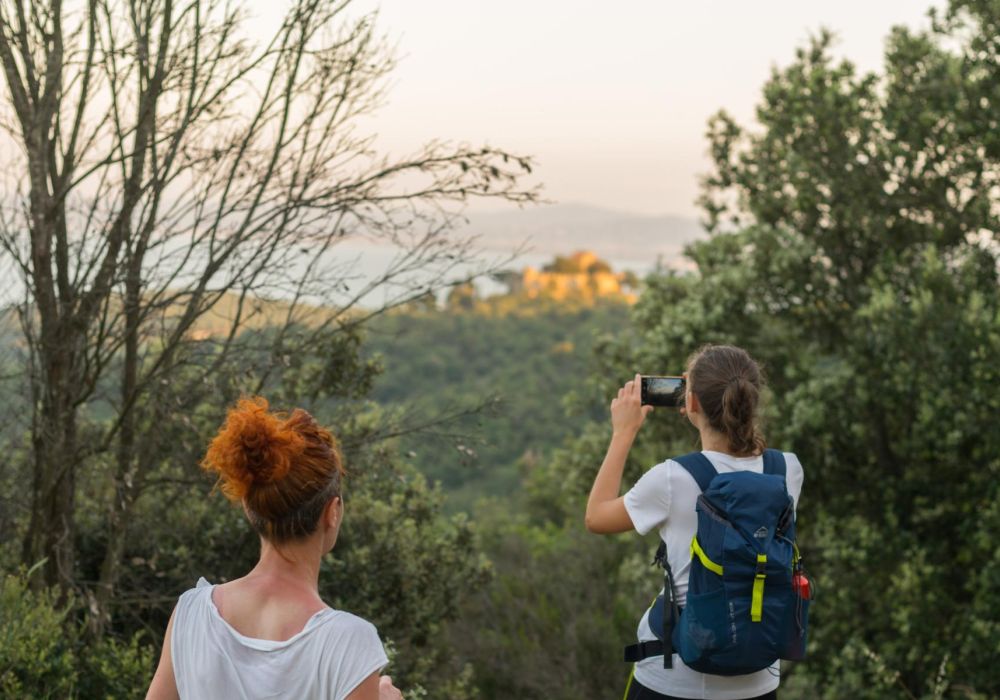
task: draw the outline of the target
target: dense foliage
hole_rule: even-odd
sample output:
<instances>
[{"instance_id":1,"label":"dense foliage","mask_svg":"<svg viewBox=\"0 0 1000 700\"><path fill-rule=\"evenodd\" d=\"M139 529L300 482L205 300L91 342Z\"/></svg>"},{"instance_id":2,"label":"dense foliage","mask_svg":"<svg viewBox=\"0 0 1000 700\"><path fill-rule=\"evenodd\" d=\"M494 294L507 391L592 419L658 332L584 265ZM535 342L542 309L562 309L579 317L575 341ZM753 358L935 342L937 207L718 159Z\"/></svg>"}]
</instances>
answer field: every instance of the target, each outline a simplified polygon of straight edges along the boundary
<instances>
[{"instance_id":1,"label":"dense foliage","mask_svg":"<svg viewBox=\"0 0 1000 700\"><path fill-rule=\"evenodd\" d=\"M797 682L807 678L810 698L995 697L1000 684L993 662L1000 644L1000 550L987 533L996 529L1000 493L1000 444L993 426L1000 407L1000 318L997 179L1000 169L998 132L1000 80L995 28L1000 20L997 3L955 3L927 35L896 29L888 40L886 75L858 75L850 63L830 58L828 35L821 35L767 83L757 117L762 129L748 132L722 113L713 120L709 133L716 170L705 183L704 202L716 229L713 238L690 249L697 275L652 280L634 312L632 331L604 352L605 371L595 374L595 393L607 395L626 368L651 366L679 370L690 353L704 342L732 342L746 347L766 365L774 392L768 413L770 443L798 453L807 469L800 519L806 554L819 583L811 658L792 672ZM584 493L599 458L605 426L597 424L558 459L558 482ZM682 447L687 435L673 416L654 416L637 445L631 474Z\"/></svg>"},{"instance_id":2,"label":"dense foliage","mask_svg":"<svg viewBox=\"0 0 1000 700\"><path fill-rule=\"evenodd\" d=\"M443 631L467 596L475 595L489 579L490 564L474 544L472 528L465 517L443 515L443 496L399 456L384 434L394 432L394 417L362 399L377 368L358 356L359 344L341 341L317 349L317 355L292 357L266 392L277 406L304 406L337 432L349 471L346 487L346 519L336 551L324 559L320 594L329 604L363 615L377 625L394 658L389 672L416 696L471 698L470 671L453 653ZM227 502L197 465L209 438L221 422L222 412L254 379L242 368L223 365L214 377L216 398L159 424L142 426L148 440L158 440L158 461L148 466L150 477L135 510L124 553L126 563L114 602L113 626L96 639L87 624L88 599L26 591L20 578L7 578L0 602L0 678L23 697L46 696L51 685L53 697L142 697L176 597L203 576L216 583L244 575L256 563L259 546L240 509ZM97 576L107 535L98 505L111 480L107 464L95 463L87 472L87 485L80 495L79 571L85 579ZM0 482L9 487L13 527L0 534L0 560L5 568L17 559L17 534L25 528L24 492L29 486L24 463L13 461L0 470ZM330 361L341 370L351 368L350 377L328 370ZM52 686L55 676L66 679ZM211 362L209 350L201 361Z\"/></svg>"},{"instance_id":3,"label":"dense foliage","mask_svg":"<svg viewBox=\"0 0 1000 700\"><path fill-rule=\"evenodd\" d=\"M424 688L429 698L562 699L613 697L621 691L628 668L617 659L660 579L648 565L654 541L630 536L600 538L583 532L583 502L607 444L606 397L633 372L677 373L693 350L707 341L742 344L764 363L771 384L766 415L769 444L798 453L807 473L798 519L801 544L817 587L808 660L784 667L783 698L987 698L1000 696L1000 615L1000 434L994 429L1000 382L1000 195L1000 4L956 0L925 34L896 29L887 40L885 74L859 74L850 63L830 57L830 37L822 33L765 84L756 128L745 128L721 113L708 129L715 170L705 181L703 201L714 235L688 250L695 274L650 276L635 308L526 305L511 298L484 303L465 287L446 311L427 303L378 320L367 339L349 334L313 355L290 357L266 389L276 405L305 404L342 436L351 472L343 539L320 577L326 599L372 619L395 651L392 673L404 688ZM214 399L175 421L143 427L171 446L153 472L131 532L110 647L83 648L80 602L27 591L16 577L4 578L0 596L0 650L0 692L77 694L85 698L113 694L150 668L149 644L160 639L175 596L203 573L219 580L238 575L252 563L257 547L238 510L227 506L194 465L224 405L246 385L239 367L227 367L215 378ZM695 436L678 414L657 410L645 424L626 468L627 482L666 457L692 448ZM111 485L96 463L83 493L80 571L94 575L104 522L90 497ZM24 497L23 437L9 432L0 478L9 505ZM0 563L11 563L23 517L0 512ZM445 497L471 516L441 514Z\"/></svg>"},{"instance_id":4,"label":"dense foliage","mask_svg":"<svg viewBox=\"0 0 1000 700\"><path fill-rule=\"evenodd\" d=\"M525 299L512 294L475 301L468 309L456 304L445 310L412 311L383 316L371 325L365 348L385 368L373 386L372 398L383 406L392 406L408 415L407 424L424 428L402 438L401 445L418 468L431 479L440 481L455 507L469 509L480 494L507 495L517 492L521 471L539 463L544 449L558 444L578 430L579 417L567 415L561 398L588 377L596 337L625 327L625 305L611 300L594 305Z\"/></svg>"},{"instance_id":5,"label":"dense foliage","mask_svg":"<svg viewBox=\"0 0 1000 700\"><path fill-rule=\"evenodd\" d=\"M109 635L94 644L87 644L85 632L72 617L73 603L58 604L56 591L33 592L26 587L21 575L10 574L0 579L0 698L116 698L131 697L148 682L152 651L139 632L125 643Z\"/></svg>"}]
</instances>

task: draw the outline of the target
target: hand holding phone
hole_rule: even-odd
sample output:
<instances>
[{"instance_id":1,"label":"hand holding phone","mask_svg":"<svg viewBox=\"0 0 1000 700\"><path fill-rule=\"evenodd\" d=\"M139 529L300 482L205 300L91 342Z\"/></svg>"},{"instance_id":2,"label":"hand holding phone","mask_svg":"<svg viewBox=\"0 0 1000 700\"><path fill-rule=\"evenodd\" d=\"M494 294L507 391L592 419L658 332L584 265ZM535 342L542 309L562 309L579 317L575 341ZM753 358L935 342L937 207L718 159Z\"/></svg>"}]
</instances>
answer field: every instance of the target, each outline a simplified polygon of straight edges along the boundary
<instances>
[{"instance_id":1,"label":"hand holding phone","mask_svg":"<svg viewBox=\"0 0 1000 700\"><path fill-rule=\"evenodd\" d=\"M640 428L645 418L654 408L647 406L642 406L640 399L640 375L636 374L633 379L628 381L618 392L617 397L613 399L610 405L613 433L634 436Z\"/></svg>"}]
</instances>

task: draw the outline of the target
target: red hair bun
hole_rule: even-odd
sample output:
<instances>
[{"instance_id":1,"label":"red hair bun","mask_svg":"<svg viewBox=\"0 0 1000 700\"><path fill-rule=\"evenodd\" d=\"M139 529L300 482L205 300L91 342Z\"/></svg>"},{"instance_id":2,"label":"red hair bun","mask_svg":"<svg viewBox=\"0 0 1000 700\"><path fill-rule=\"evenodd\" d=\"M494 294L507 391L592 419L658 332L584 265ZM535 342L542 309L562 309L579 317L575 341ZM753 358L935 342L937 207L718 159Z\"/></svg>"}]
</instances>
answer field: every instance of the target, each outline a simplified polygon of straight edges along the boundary
<instances>
[{"instance_id":1,"label":"red hair bun","mask_svg":"<svg viewBox=\"0 0 1000 700\"><path fill-rule=\"evenodd\" d=\"M294 463L302 454L306 446L303 436L280 415L269 412L267 400L261 397L242 398L228 413L224 424L210 445L201 466L207 470L217 472L222 483L221 489L231 500L243 500L252 488L263 486L277 482L286 476Z\"/></svg>"}]
</instances>

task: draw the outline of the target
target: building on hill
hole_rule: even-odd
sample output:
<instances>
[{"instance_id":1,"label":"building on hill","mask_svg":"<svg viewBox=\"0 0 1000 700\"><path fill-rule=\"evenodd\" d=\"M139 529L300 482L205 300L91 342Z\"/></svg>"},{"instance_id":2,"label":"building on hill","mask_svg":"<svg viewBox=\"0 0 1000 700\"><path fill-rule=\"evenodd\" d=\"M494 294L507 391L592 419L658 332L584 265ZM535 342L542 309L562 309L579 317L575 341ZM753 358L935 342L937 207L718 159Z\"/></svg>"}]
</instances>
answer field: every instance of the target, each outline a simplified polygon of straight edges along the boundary
<instances>
[{"instance_id":1,"label":"building on hill","mask_svg":"<svg viewBox=\"0 0 1000 700\"><path fill-rule=\"evenodd\" d=\"M615 273L609 264L590 251L578 251L567 257L557 256L553 262L544 266L541 270L529 266L522 270L521 275L509 274L504 276L503 281L508 285L510 293L531 298L548 298L558 300L594 301L599 298L619 298L633 304L637 297L632 282L634 276L624 273Z\"/></svg>"},{"instance_id":2,"label":"building on hill","mask_svg":"<svg viewBox=\"0 0 1000 700\"><path fill-rule=\"evenodd\" d=\"M543 272L568 274L585 273L595 274L604 272L611 273L611 267L591 251L578 251L567 257L557 255L553 262L543 267Z\"/></svg>"}]
</instances>

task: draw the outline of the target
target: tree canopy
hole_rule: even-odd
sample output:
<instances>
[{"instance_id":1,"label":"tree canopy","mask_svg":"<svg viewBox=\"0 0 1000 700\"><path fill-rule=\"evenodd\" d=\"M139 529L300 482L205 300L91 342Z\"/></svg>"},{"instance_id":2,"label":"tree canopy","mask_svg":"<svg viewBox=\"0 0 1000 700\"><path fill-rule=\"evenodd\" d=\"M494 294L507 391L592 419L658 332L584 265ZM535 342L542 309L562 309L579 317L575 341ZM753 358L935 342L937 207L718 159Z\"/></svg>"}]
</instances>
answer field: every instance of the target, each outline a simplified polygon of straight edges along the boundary
<instances>
[{"instance_id":1,"label":"tree canopy","mask_svg":"<svg viewBox=\"0 0 1000 700\"><path fill-rule=\"evenodd\" d=\"M337 333L315 334L307 316L240 330L242 353L220 362L227 345L190 338L134 421L153 446L123 539L114 615L94 645L89 598L109 551L108 512L120 487L121 451L108 449L76 462L74 564L80 587L66 594L26 588L20 575L0 581L0 655L0 692L106 694L139 683L177 594L207 570L224 579L242 573L257 553L239 510L225 507L194 466L227 401L249 386L260 387L276 405L307 405L342 438L349 473L344 538L320 577L327 600L373 619L393 650L393 673L403 686L432 697L493 699L609 697L621 692L627 672L619 655L661 578L648 565L653 542L630 536L600 539L583 531L584 500L608 442L607 399L633 373L672 374L704 343L737 343L761 361L769 380L765 414L768 445L797 453L806 471L797 519L800 544L816 591L808 659L783 667L782 698L987 699L1000 695L996 661L1000 639L1000 434L993 428L1000 411L1000 129L1000 5L994 0L953 0L925 32L895 28L886 40L884 72L864 73L832 54L832 34L820 31L764 84L755 124L745 125L721 112L707 126L713 168L704 180L701 200L711 237L686 249L695 271L649 275L636 306L583 309L544 303L501 312L511 301L478 299L470 286L455 285L451 309L439 310L427 289L410 288L399 313L335 325ZM14 542L30 525L36 435L28 425L8 423L0 478L0 563L12 569L23 559ZM689 425L673 412L656 410L646 422L627 464L626 480L697 443ZM75 409L81 436L102 436L121 419L124 356ZM11 352L0 354L0 376L9 377L25 357L9 313L0 332ZM40 411L38 377L31 388L7 381L8 412ZM515 397L467 423L448 423L494 391ZM162 352L159 334L140 335L140 378ZM125 325L127 275L103 308ZM469 514L442 515L443 498L473 484L462 497ZM25 334L36 328L30 304L14 310ZM470 478L476 461L503 476L500 480ZM416 421L400 407L416 396L424 400ZM481 449L457 453L459 431ZM40 346L30 344L27 358L42 358ZM16 42L16 20L4 26ZM573 381L550 378L563 369Z\"/></svg>"},{"instance_id":2,"label":"tree canopy","mask_svg":"<svg viewBox=\"0 0 1000 700\"><path fill-rule=\"evenodd\" d=\"M1000 78L995 28L1000 20L997 3L954 2L927 33L895 28L887 41L885 75L859 74L850 62L831 58L831 34L820 33L765 85L755 128L744 128L723 112L712 119L708 133L714 168L704 182L702 201L713 236L689 249L697 274L650 279L633 315L631 332L603 353L604 371L595 374L593 394L605 394L631 371L678 372L691 352L704 343L732 343L745 347L763 363L772 385L767 415L769 444L797 452L807 471L799 515L803 551L818 583L810 659L791 673L808 681L812 697L993 697L1000 689L992 663L999 641L1000 551L985 533L997 526L1000 462L995 424L1000 348L998 145ZM654 415L633 455L632 478L653 463L690 447L691 436L674 416ZM561 455L557 477L584 491L599 460L599 424Z\"/></svg>"}]
</instances>

